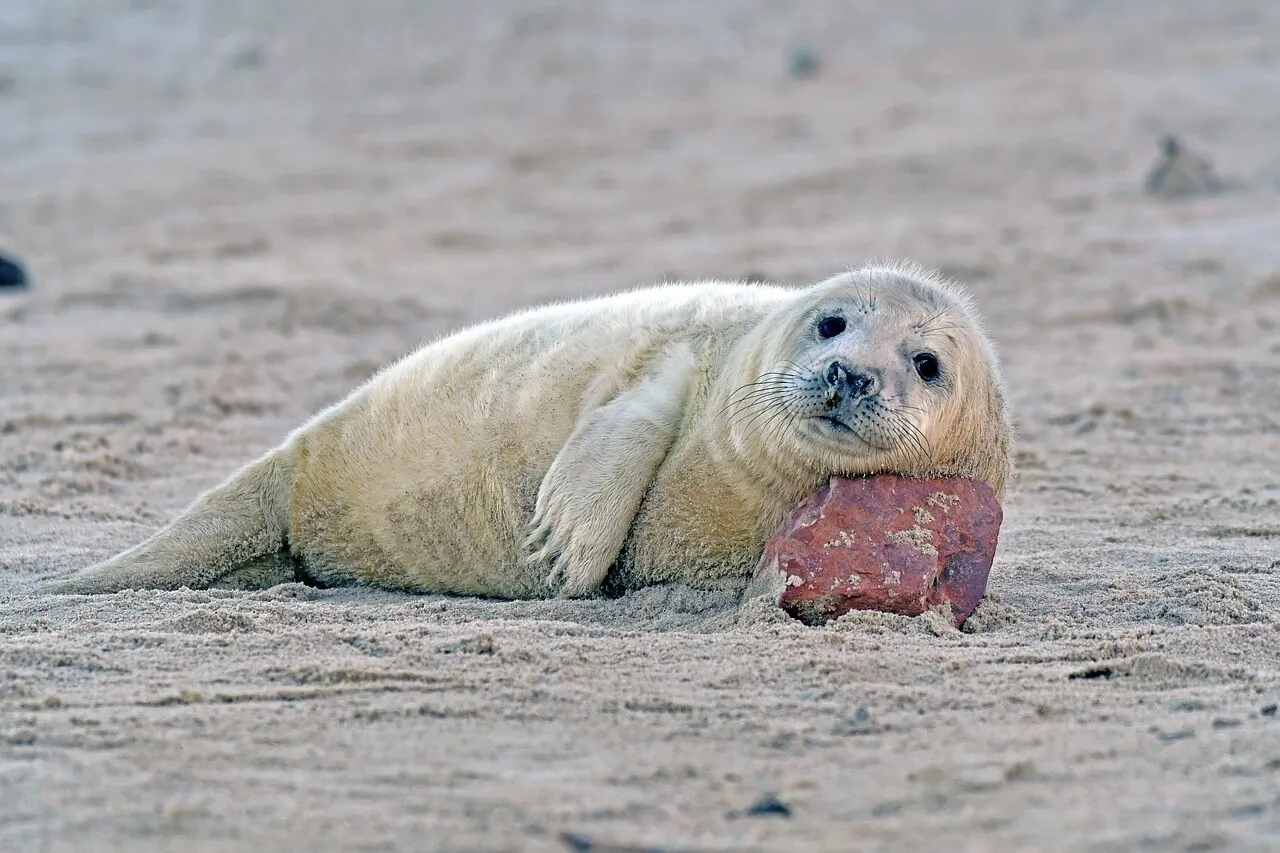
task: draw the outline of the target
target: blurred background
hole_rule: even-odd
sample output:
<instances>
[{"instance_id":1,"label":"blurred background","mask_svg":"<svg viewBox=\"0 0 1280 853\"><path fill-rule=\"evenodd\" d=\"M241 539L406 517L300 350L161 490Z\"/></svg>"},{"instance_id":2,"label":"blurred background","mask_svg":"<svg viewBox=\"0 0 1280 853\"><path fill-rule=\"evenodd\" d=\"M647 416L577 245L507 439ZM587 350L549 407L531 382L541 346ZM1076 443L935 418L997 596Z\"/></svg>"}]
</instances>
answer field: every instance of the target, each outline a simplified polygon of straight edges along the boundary
<instances>
[{"instance_id":1,"label":"blurred background","mask_svg":"<svg viewBox=\"0 0 1280 853\"><path fill-rule=\"evenodd\" d=\"M1280 16L1273 3L1140 0L915 0L911 2L452 2L293 0L5 0L0 5L0 232L7 249L30 257L50 286L129 269L165 277L176 287L203 287L202 278L346 283L416 294L470 313L569 292L630 286L665 277L762 275L805 281L873 255L910 254L978 280L1008 269L1060 278L1119 240L1191 243L1226 237L1153 225L1150 202L1135 197L1166 133L1173 133L1247 187L1275 193L1280 132ZM1270 222L1268 263L1280 264L1280 230Z\"/></svg>"}]
</instances>

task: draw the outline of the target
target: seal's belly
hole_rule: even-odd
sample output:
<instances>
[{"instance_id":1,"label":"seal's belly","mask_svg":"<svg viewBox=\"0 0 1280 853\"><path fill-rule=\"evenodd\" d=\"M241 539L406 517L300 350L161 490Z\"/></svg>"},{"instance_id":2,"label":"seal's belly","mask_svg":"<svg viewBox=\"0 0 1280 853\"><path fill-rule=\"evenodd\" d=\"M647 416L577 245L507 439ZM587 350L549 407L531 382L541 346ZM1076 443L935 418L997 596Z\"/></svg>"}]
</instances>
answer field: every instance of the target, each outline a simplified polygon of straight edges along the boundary
<instances>
[{"instance_id":1,"label":"seal's belly","mask_svg":"<svg viewBox=\"0 0 1280 853\"><path fill-rule=\"evenodd\" d=\"M760 558L766 541L782 520L786 507L763 498L759 492L744 494L734 491L717 473L707 468L698 454L675 454L658 474L636 517L628 541L608 580L613 590L632 589L655 583L680 583L706 589L735 589L746 585Z\"/></svg>"},{"instance_id":2,"label":"seal's belly","mask_svg":"<svg viewBox=\"0 0 1280 853\"><path fill-rule=\"evenodd\" d=\"M522 548L525 528L534 511L539 484L551 457L492 429L459 429L441 434L424 419L398 418L361 406L328 423L319 423L298 438L291 504L289 544L314 579L332 585L363 583L416 591L524 598L545 595L545 580L524 567Z\"/></svg>"},{"instance_id":3,"label":"seal's belly","mask_svg":"<svg viewBox=\"0 0 1280 853\"><path fill-rule=\"evenodd\" d=\"M732 531L721 528L714 535L705 530L671 523L671 517L660 509L646 507L642 509L635 528L609 577L610 593L661 583L678 583L704 589L736 589L744 586L751 576L759 560L767 537L744 525Z\"/></svg>"}]
</instances>

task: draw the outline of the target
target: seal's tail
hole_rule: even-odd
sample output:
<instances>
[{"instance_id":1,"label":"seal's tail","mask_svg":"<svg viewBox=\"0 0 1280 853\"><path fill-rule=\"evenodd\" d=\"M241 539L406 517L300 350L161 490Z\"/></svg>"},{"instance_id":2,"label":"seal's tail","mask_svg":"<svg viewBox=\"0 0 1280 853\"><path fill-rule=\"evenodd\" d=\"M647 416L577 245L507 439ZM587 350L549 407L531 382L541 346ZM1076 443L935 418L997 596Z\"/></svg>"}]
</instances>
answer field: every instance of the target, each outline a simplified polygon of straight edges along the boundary
<instances>
[{"instance_id":1,"label":"seal's tail","mask_svg":"<svg viewBox=\"0 0 1280 853\"><path fill-rule=\"evenodd\" d=\"M130 589L170 589L207 587L238 568L278 553L285 545L293 471L293 454L288 447L278 448L239 470L225 482L203 494L175 520L142 543L103 562L84 569L65 581L53 582L42 588L46 592L93 594Z\"/></svg>"}]
</instances>

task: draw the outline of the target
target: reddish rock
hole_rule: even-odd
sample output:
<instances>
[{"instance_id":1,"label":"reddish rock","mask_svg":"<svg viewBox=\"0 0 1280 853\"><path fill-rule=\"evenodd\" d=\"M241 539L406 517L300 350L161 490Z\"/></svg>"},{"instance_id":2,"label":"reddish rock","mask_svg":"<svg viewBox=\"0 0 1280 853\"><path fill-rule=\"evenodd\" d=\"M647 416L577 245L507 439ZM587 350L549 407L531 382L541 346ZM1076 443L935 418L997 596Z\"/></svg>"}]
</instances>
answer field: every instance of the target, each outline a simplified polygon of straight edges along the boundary
<instances>
[{"instance_id":1,"label":"reddish rock","mask_svg":"<svg viewBox=\"0 0 1280 853\"><path fill-rule=\"evenodd\" d=\"M809 624L820 624L852 610L879 610L911 616L918 615L938 604L948 604L959 628L981 600L995 552L1003 511L992 489L982 481L949 477L927 479L885 475L851 479L833 477L829 484L797 506L768 544L756 572L756 582L783 583L778 603L786 612Z\"/></svg>"}]
</instances>

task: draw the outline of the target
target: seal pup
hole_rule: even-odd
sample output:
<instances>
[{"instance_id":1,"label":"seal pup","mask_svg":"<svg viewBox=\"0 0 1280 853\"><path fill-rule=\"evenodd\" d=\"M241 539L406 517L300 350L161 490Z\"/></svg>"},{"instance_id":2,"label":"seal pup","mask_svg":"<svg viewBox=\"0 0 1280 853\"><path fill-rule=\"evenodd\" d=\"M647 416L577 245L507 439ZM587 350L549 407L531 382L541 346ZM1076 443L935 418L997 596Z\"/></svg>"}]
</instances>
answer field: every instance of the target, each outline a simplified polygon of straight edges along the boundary
<instances>
[{"instance_id":1,"label":"seal pup","mask_svg":"<svg viewBox=\"0 0 1280 853\"><path fill-rule=\"evenodd\" d=\"M533 309L465 329L424 347L375 375L346 399L314 416L276 447L200 497L174 521L141 544L46 589L53 592L96 593L126 589L264 585L296 578L328 585L369 584L402 590L518 598L596 594L607 575L616 590L672 581L705 588L745 588L768 538L794 506L835 474L957 475L981 478L1001 495L1011 471L1011 429L997 359L967 294L931 270L890 263L852 270L805 288L725 282L672 284Z\"/></svg>"}]
</instances>

